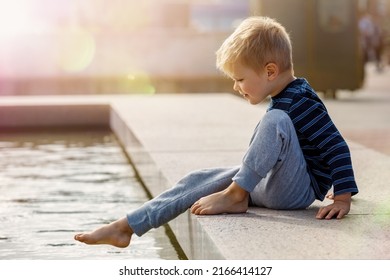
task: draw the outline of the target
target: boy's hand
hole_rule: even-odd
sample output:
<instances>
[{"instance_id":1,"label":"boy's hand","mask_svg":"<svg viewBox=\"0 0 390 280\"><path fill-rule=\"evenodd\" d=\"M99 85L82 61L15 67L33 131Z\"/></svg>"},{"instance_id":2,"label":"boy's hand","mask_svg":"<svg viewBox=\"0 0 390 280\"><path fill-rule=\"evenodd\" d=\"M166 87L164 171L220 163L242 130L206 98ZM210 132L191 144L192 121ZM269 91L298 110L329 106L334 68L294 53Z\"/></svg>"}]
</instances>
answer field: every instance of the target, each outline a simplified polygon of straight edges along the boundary
<instances>
[{"instance_id":1,"label":"boy's hand","mask_svg":"<svg viewBox=\"0 0 390 280\"><path fill-rule=\"evenodd\" d=\"M349 213L350 209L351 201L351 193L343 193L345 194L338 195L333 197L334 202L331 204L327 206L320 208L316 216L317 219L330 219L334 217L338 219L340 219Z\"/></svg>"}]
</instances>

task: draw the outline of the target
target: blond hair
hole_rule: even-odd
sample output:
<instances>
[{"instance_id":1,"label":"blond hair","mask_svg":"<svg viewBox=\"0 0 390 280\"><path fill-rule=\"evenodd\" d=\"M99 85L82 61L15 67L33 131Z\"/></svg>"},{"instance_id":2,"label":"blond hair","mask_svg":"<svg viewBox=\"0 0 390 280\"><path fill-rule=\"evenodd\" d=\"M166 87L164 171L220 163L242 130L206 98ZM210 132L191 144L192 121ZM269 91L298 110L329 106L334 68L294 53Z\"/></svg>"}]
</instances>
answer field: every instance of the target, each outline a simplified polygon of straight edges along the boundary
<instances>
[{"instance_id":1,"label":"blond hair","mask_svg":"<svg viewBox=\"0 0 390 280\"><path fill-rule=\"evenodd\" d=\"M264 68L267 63L275 63L279 68L281 72L292 69L292 49L289 36L284 27L279 23L273 19L266 17L249 17L242 22L230 36L226 39L217 52L217 68L226 74L231 74L234 63L239 62L257 71Z\"/></svg>"}]
</instances>

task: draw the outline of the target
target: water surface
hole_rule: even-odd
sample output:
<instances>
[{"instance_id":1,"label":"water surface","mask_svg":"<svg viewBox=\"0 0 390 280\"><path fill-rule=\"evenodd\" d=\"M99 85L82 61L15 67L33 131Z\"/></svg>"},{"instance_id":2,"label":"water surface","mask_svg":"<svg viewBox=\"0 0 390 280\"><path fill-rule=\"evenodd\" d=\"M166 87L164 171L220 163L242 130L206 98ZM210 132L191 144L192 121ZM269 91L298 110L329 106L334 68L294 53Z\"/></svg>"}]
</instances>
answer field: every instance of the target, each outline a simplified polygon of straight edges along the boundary
<instances>
[{"instance_id":1,"label":"water surface","mask_svg":"<svg viewBox=\"0 0 390 280\"><path fill-rule=\"evenodd\" d=\"M130 248L120 249L108 245L90 246L72 240L75 233L91 230L124 216L128 212L148 200L146 193L137 179L132 168L113 134L105 130L62 132L1 133L0 138L0 259L178 259L178 255L163 227L151 231L140 238L134 235Z\"/></svg>"}]
</instances>

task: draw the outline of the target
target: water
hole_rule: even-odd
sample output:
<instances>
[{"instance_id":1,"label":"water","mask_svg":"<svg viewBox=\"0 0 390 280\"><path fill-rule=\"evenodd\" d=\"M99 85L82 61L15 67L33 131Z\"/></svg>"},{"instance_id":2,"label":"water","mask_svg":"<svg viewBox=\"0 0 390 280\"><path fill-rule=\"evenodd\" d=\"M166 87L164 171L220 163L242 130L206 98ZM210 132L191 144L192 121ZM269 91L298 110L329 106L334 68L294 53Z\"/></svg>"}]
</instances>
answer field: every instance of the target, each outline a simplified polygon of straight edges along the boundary
<instances>
[{"instance_id":1,"label":"water","mask_svg":"<svg viewBox=\"0 0 390 280\"><path fill-rule=\"evenodd\" d=\"M92 230L102 225L122 217L129 211L139 206L149 199L136 177L133 170L116 139L110 131L98 131L83 131L62 133L52 132L8 133L0 135L0 259L14 260L19 259L55 259L59 260L70 259L179 259L178 254L171 242L164 227L153 230L140 238L134 235L130 246L125 249L119 249L108 245L90 246L72 240L75 233Z\"/></svg>"}]
</instances>

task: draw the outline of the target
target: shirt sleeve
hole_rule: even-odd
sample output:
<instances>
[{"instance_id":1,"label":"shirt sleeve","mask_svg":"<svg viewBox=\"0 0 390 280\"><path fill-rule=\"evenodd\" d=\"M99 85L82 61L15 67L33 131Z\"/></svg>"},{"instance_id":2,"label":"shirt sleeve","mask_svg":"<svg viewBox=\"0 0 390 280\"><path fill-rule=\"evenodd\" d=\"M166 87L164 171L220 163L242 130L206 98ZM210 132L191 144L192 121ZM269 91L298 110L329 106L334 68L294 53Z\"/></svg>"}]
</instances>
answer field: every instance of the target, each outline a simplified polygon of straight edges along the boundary
<instances>
[{"instance_id":1,"label":"shirt sleeve","mask_svg":"<svg viewBox=\"0 0 390 280\"><path fill-rule=\"evenodd\" d=\"M306 98L304 98L294 104L290 109L290 116L297 130L307 141L310 146L316 147L316 152L310 156L318 166L320 170L326 171L326 174L331 177L335 195L350 192L354 195L358 190L355 180L349 148L346 142L343 138L331 119L325 107L322 103Z\"/></svg>"}]
</instances>

